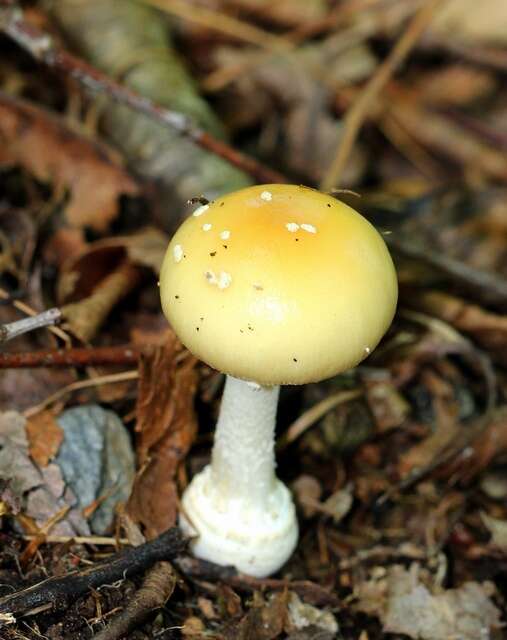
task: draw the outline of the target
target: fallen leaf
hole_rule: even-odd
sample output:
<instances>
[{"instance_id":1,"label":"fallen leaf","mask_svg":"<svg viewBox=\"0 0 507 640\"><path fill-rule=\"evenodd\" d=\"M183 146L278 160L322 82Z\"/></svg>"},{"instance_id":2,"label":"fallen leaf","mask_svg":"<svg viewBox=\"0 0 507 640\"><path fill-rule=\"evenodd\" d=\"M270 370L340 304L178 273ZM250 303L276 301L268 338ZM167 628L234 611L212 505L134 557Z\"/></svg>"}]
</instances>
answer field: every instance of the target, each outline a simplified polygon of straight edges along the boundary
<instances>
[{"instance_id":1,"label":"fallen leaf","mask_svg":"<svg viewBox=\"0 0 507 640\"><path fill-rule=\"evenodd\" d=\"M322 487L318 480L313 476L302 474L291 485L291 489L295 496L297 503L301 508L304 516L307 518L314 516L318 511L316 507L320 502L320 498L322 494Z\"/></svg>"},{"instance_id":2,"label":"fallen leaf","mask_svg":"<svg viewBox=\"0 0 507 640\"><path fill-rule=\"evenodd\" d=\"M446 0L437 11L432 21L431 31L469 44L507 44L507 31L504 27L507 23L507 3L503 0L483 0L479 3L475 0Z\"/></svg>"},{"instance_id":3,"label":"fallen leaf","mask_svg":"<svg viewBox=\"0 0 507 640\"><path fill-rule=\"evenodd\" d=\"M51 411L44 411L36 414L27 420L26 429L26 433L29 445L29 452L30 456L39 467L46 467L50 461L56 456L64 437L62 430Z\"/></svg>"},{"instance_id":4,"label":"fallen leaf","mask_svg":"<svg viewBox=\"0 0 507 640\"><path fill-rule=\"evenodd\" d=\"M337 524L341 521L350 510L353 503L353 497L350 486L348 486L335 492L324 501L321 505L322 512L329 514L332 518L334 523Z\"/></svg>"},{"instance_id":5,"label":"fallen leaf","mask_svg":"<svg viewBox=\"0 0 507 640\"><path fill-rule=\"evenodd\" d=\"M139 468L127 509L129 514L135 522L142 524L146 538L152 538L175 524L178 510L178 498L175 476L179 465L185 457L196 435L197 426L193 408L193 402L196 386L195 360L182 347L173 332L168 330L166 344L147 348L140 357L136 431L138 435L136 447Z\"/></svg>"},{"instance_id":6,"label":"fallen leaf","mask_svg":"<svg viewBox=\"0 0 507 640\"><path fill-rule=\"evenodd\" d=\"M398 427L403 423L410 411L410 406L393 384L392 381L385 377L379 379L368 375L365 379L366 398L375 421L378 432L382 433Z\"/></svg>"},{"instance_id":7,"label":"fallen leaf","mask_svg":"<svg viewBox=\"0 0 507 640\"><path fill-rule=\"evenodd\" d=\"M85 343L93 339L115 305L136 287L140 279L139 270L126 260L113 270L110 274L106 276L89 296L77 302L68 304L60 308L65 322L65 327Z\"/></svg>"},{"instance_id":8,"label":"fallen leaf","mask_svg":"<svg viewBox=\"0 0 507 640\"><path fill-rule=\"evenodd\" d=\"M215 620L219 618L216 612L212 601L209 599L201 596L197 598L197 605L201 611L204 616L209 620Z\"/></svg>"},{"instance_id":9,"label":"fallen leaf","mask_svg":"<svg viewBox=\"0 0 507 640\"><path fill-rule=\"evenodd\" d=\"M491 534L491 544L503 551L507 551L507 520L503 520L498 518L495 518L484 512L481 512L481 518L485 526Z\"/></svg>"},{"instance_id":10,"label":"fallen leaf","mask_svg":"<svg viewBox=\"0 0 507 640\"><path fill-rule=\"evenodd\" d=\"M439 595L431 595L426 586L416 583L405 569L394 569L390 574L390 584L387 608L384 619L384 631L391 633L404 633L413 638L420 638L424 640L447 640L453 637L463 640L476 640L492 629L500 627L500 612L492 603L485 587L475 582L468 582L458 589L450 589Z\"/></svg>"},{"instance_id":11,"label":"fallen leaf","mask_svg":"<svg viewBox=\"0 0 507 640\"><path fill-rule=\"evenodd\" d=\"M304 25L307 21L324 19L326 15L326 4L321 0L312 0L312 3L305 0L279 0L275 3L264 0L236 0L236 4L242 7L251 14L259 13L262 18L285 25L296 25L300 24Z\"/></svg>"},{"instance_id":12,"label":"fallen leaf","mask_svg":"<svg viewBox=\"0 0 507 640\"><path fill-rule=\"evenodd\" d=\"M324 630L316 625L311 625L288 635L286 640L341 640L343 636ZM368 638L365 639L361 636L359 640L368 640Z\"/></svg>"},{"instance_id":13,"label":"fallen leaf","mask_svg":"<svg viewBox=\"0 0 507 640\"><path fill-rule=\"evenodd\" d=\"M0 165L7 166L21 165L39 180L52 183L55 191L63 194L64 190L69 190L69 198L65 208L66 217L71 225L77 227L90 227L99 232L106 230L118 212L118 199L121 194L137 195L139 188L134 180L121 166L118 159L108 147L88 138L65 125L53 114L29 103L0 93Z\"/></svg>"},{"instance_id":14,"label":"fallen leaf","mask_svg":"<svg viewBox=\"0 0 507 640\"><path fill-rule=\"evenodd\" d=\"M389 107L389 111L386 115L387 119L393 118L398 125L425 147L461 166L463 171L470 167L478 175L503 181L507 180L507 160L504 153L494 145L467 131L461 126L446 115L425 108L403 97L397 92L392 92Z\"/></svg>"},{"instance_id":15,"label":"fallen leaf","mask_svg":"<svg viewBox=\"0 0 507 640\"><path fill-rule=\"evenodd\" d=\"M460 431L460 425L457 420L458 408L451 386L439 377L427 370L423 372L422 376L431 393L432 403L435 414L435 424L434 431L425 439L411 448L401 456L398 465L398 472L402 478L414 471L428 466L456 437Z\"/></svg>"},{"instance_id":16,"label":"fallen leaf","mask_svg":"<svg viewBox=\"0 0 507 640\"><path fill-rule=\"evenodd\" d=\"M418 74L412 87L413 91L417 92L418 98L427 105L438 106L460 106L467 105L485 97L493 92L496 86L494 75L487 70L460 64L452 64Z\"/></svg>"},{"instance_id":17,"label":"fallen leaf","mask_svg":"<svg viewBox=\"0 0 507 640\"><path fill-rule=\"evenodd\" d=\"M217 586L217 602L220 608L220 616L227 618L237 618L243 614L243 610L241 598L229 585L220 583Z\"/></svg>"},{"instance_id":18,"label":"fallen leaf","mask_svg":"<svg viewBox=\"0 0 507 640\"><path fill-rule=\"evenodd\" d=\"M259 596L259 599L239 622L233 621L224 625L221 631L224 640L248 640L252 639L259 640L274 640L282 634L287 620L288 610L289 593L286 590L274 593L265 603Z\"/></svg>"},{"instance_id":19,"label":"fallen leaf","mask_svg":"<svg viewBox=\"0 0 507 640\"><path fill-rule=\"evenodd\" d=\"M296 593L290 591L288 609L288 622L287 626L290 631L302 629L313 625L321 629L335 634L339 632L339 627L335 617L331 612L320 609L312 605L303 602Z\"/></svg>"},{"instance_id":20,"label":"fallen leaf","mask_svg":"<svg viewBox=\"0 0 507 640\"><path fill-rule=\"evenodd\" d=\"M89 529L76 504L76 500L70 489L65 485L60 468L53 462L40 470L30 457L26 428L26 419L18 413L11 411L0 414L0 480L9 480L10 497L18 503L20 512L16 519L23 525L33 521L34 528L43 526L59 513L65 512L65 517L52 526L51 533L59 535L89 535Z\"/></svg>"},{"instance_id":21,"label":"fallen leaf","mask_svg":"<svg viewBox=\"0 0 507 640\"><path fill-rule=\"evenodd\" d=\"M413 564L410 570L400 565L394 565L382 571L379 578L372 578L359 586L356 590L356 594L359 598L358 607L360 611L380 617L385 632L405 634L415 640L449 640L453 638L461 640L476 640L480 638L490 638L490 630L500 628L500 612L490 599L491 591L487 586L474 582L467 582L460 587L433 594L427 586L419 580L418 565Z\"/></svg>"},{"instance_id":22,"label":"fallen leaf","mask_svg":"<svg viewBox=\"0 0 507 640\"><path fill-rule=\"evenodd\" d=\"M428 292L421 292L417 297L416 307L452 325L461 332L468 334L482 347L490 352L492 357L497 361L507 364L507 317L481 308L464 300L443 292L432 291Z\"/></svg>"},{"instance_id":23,"label":"fallen leaf","mask_svg":"<svg viewBox=\"0 0 507 640\"><path fill-rule=\"evenodd\" d=\"M507 406L503 405L494 410L485 428L480 430L469 446L464 449L460 455L442 469L442 477L459 477L462 483L466 484L490 465L491 461L507 451Z\"/></svg>"},{"instance_id":24,"label":"fallen leaf","mask_svg":"<svg viewBox=\"0 0 507 640\"><path fill-rule=\"evenodd\" d=\"M181 628L181 632L184 637L202 639L206 632L206 629L204 624L201 619L195 616L189 616L184 622Z\"/></svg>"}]
</instances>

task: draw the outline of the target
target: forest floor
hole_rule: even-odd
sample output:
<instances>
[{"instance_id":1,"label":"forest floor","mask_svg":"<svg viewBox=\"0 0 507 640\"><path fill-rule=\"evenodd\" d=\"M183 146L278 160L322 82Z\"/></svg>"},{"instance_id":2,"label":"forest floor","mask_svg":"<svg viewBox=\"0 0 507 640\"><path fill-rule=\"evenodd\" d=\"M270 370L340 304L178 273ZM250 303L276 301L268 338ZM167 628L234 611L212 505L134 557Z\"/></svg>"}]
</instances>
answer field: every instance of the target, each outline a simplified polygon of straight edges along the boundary
<instances>
[{"instance_id":1,"label":"forest floor","mask_svg":"<svg viewBox=\"0 0 507 640\"><path fill-rule=\"evenodd\" d=\"M191 0L61 0L57 2L0 0L0 639L213 639L220 640L499 640L507 634L507 90L507 3L503 0L314 0ZM320 188L357 209L381 231L396 263L401 295L395 320L378 348L355 369L317 384L282 388L278 416L277 475L292 489L301 533L295 553L277 575L259 580L195 559L177 527L180 495L192 476L208 462L224 378L182 347L162 314L157 285L159 269L172 232L199 203L250 184L285 182Z\"/></svg>"}]
</instances>

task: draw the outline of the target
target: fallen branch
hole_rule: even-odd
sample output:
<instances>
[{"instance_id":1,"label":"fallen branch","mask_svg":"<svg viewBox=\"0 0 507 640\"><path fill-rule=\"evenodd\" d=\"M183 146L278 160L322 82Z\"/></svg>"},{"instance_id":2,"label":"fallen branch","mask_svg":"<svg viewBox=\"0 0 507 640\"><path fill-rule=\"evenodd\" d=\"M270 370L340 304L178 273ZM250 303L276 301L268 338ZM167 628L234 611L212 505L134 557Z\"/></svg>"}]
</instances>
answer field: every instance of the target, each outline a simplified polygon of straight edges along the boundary
<instances>
[{"instance_id":1,"label":"fallen branch","mask_svg":"<svg viewBox=\"0 0 507 640\"><path fill-rule=\"evenodd\" d=\"M85 348L77 348L15 353L0 353L0 369L34 368L45 367L77 367L107 365L122 365L135 364L139 357L139 350L135 347L126 345L124 346Z\"/></svg>"},{"instance_id":2,"label":"fallen branch","mask_svg":"<svg viewBox=\"0 0 507 640\"><path fill-rule=\"evenodd\" d=\"M272 183L286 182L284 176L264 166L254 159L240 152L196 126L186 115L164 108L138 93L117 82L76 56L69 53L55 44L50 36L25 20L22 11L17 5L13 7L5 6L0 9L0 30L36 59L50 67L72 78L93 93L104 93L117 103L124 104L189 138L198 146L224 159L238 168L251 175L259 182Z\"/></svg>"},{"instance_id":3,"label":"fallen branch","mask_svg":"<svg viewBox=\"0 0 507 640\"><path fill-rule=\"evenodd\" d=\"M15 298L8 292L4 289L0 287L0 304L10 304L17 309L26 315L32 318L40 314L30 306ZM53 326L54 323L49 325L46 325L49 331L62 340L68 345L70 345L71 341L70 337L58 327Z\"/></svg>"},{"instance_id":4,"label":"fallen branch","mask_svg":"<svg viewBox=\"0 0 507 640\"><path fill-rule=\"evenodd\" d=\"M487 306L492 305L503 309L507 309L507 283L505 279L497 274L470 266L464 262L430 249L426 246L422 247L403 238L398 238L393 235L384 236L387 245L394 252L404 257L422 262L444 274L448 279L462 291L473 297L476 302Z\"/></svg>"},{"instance_id":5,"label":"fallen branch","mask_svg":"<svg viewBox=\"0 0 507 640\"><path fill-rule=\"evenodd\" d=\"M98 565L91 566L81 571L76 571L65 575L50 578L30 587L4 597L0 599L0 615L29 615L47 609L60 609L84 594L91 588L97 588L104 584L108 584L146 570L156 562L172 559L182 553L186 546L187 542L178 528L172 528L155 539L139 546L131 548Z\"/></svg>"},{"instance_id":6,"label":"fallen branch","mask_svg":"<svg viewBox=\"0 0 507 640\"><path fill-rule=\"evenodd\" d=\"M61 311L57 308L53 308L33 316L9 323L0 325L0 343L5 342L26 333L37 329L55 325L60 321L62 316Z\"/></svg>"},{"instance_id":7,"label":"fallen branch","mask_svg":"<svg viewBox=\"0 0 507 640\"><path fill-rule=\"evenodd\" d=\"M170 562L160 561L148 571L141 587L130 601L126 603L125 607L121 613L112 620L108 627L93 636L93 640L115 640L125 636L128 632L142 624L150 615L155 610L163 606L172 594L176 583L176 577Z\"/></svg>"},{"instance_id":8,"label":"fallen branch","mask_svg":"<svg viewBox=\"0 0 507 640\"><path fill-rule=\"evenodd\" d=\"M276 590L290 590L295 592L308 603L317 606L325 606L340 607L340 599L336 594L320 585L309 580L291 580L268 578L256 578L239 573L232 566L221 566L201 559L188 556L183 556L177 560L177 567L189 578L199 581L224 582L233 587L250 593L267 589Z\"/></svg>"}]
</instances>

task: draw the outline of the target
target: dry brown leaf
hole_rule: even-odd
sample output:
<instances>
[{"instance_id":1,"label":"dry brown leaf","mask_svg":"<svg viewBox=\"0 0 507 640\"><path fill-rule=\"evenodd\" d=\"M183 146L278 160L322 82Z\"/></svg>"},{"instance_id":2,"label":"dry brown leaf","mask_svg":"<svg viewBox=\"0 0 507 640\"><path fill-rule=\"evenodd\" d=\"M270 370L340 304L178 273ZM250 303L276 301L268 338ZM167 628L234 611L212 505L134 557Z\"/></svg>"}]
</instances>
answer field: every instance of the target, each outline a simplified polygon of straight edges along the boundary
<instances>
[{"instance_id":1,"label":"dry brown leaf","mask_svg":"<svg viewBox=\"0 0 507 640\"><path fill-rule=\"evenodd\" d=\"M507 520L493 517L485 512L480 512L481 518L485 526L491 534L491 544L504 552L507 551Z\"/></svg>"},{"instance_id":2,"label":"dry brown leaf","mask_svg":"<svg viewBox=\"0 0 507 640\"><path fill-rule=\"evenodd\" d=\"M396 92L392 98L386 118L394 118L397 124L420 143L431 150L448 158L465 169L473 169L475 175L481 175L503 181L507 180L507 159L504 153L480 138L467 131L445 115L422 108L405 100Z\"/></svg>"},{"instance_id":3,"label":"dry brown leaf","mask_svg":"<svg viewBox=\"0 0 507 640\"><path fill-rule=\"evenodd\" d=\"M262 602L259 597L260 602L256 603L241 620L240 622L234 621L225 625L220 636L224 640L248 640L252 639L259 640L274 640L282 634L287 621L288 613L289 591L282 591L272 595L267 602Z\"/></svg>"},{"instance_id":4,"label":"dry brown leaf","mask_svg":"<svg viewBox=\"0 0 507 640\"><path fill-rule=\"evenodd\" d=\"M65 208L67 219L73 227L90 227L97 231L105 231L117 214L119 196L123 194L136 195L140 189L134 180L121 166L117 158L109 148L78 133L63 124L50 112L0 92L0 165L8 166L21 165L39 180L52 183L56 194L69 190L69 199Z\"/></svg>"},{"instance_id":5,"label":"dry brown leaf","mask_svg":"<svg viewBox=\"0 0 507 640\"><path fill-rule=\"evenodd\" d=\"M476 582L468 582L456 589L450 589L434 594L420 579L417 565L413 565L410 571L399 565L394 565L383 571L379 579L373 578L359 585L356 589L356 595L359 599L358 608L370 615L377 615L383 623L384 631L388 633L401 633L418 640L449 640L453 638L463 640L476 640L480 638L490 638L490 630L500 628L500 611L495 607L490 598L490 589Z\"/></svg>"},{"instance_id":6,"label":"dry brown leaf","mask_svg":"<svg viewBox=\"0 0 507 640\"><path fill-rule=\"evenodd\" d=\"M458 407L451 388L446 382L429 371L424 371L423 379L430 391L432 398L432 403L436 418L435 423L435 429L431 435L410 449L401 457L398 466L399 475L403 478L414 470L423 468L432 463L439 454L452 442L459 432L460 427L457 421Z\"/></svg>"},{"instance_id":7,"label":"dry brown leaf","mask_svg":"<svg viewBox=\"0 0 507 640\"><path fill-rule=\"evenodd\" d=\"M507 365L507 316L487 311L476 305L470 303L446 293L433 291L420 293L415 301L417 308L423 310L431 315L441 319L452 325L461 332L469 334L484 348L489 351L494 359Z\"/></svg>"},{"instance_id":8,"label":"dry brown leaf","mask_svg":"<svg viewBox=\"0 0 507 640\"><path fill-rule=\"evenodd\" d=\"M460 41L470 44L507 44L507 3L503 0L482 0L478 2L474 0L446 0L439 9L435 16L431 26L432 32Z\"/></svg>"},{"instance_id":9,"label":"dry brown leaf","mask_svg":"<svg viewBox=\"0 0 507 640\"><path fill-rule=\"evenodd\" d=\"M487 426L463 452L461 456L459 456L450 464L442 470L443 477L449 477L453 474L458 474L463 482L467 483L489 466L492 460L501 455L507 451L507 407L504 405L495 410Z\"/></svg>"},{"instance_id":10,"label":"dry brown leaf","mask_svg":"<svg viewBox=\"0 0 507 640\"><path fill-rule=\"evenodd\" d=\"M64 227L55 230L51 235L44 247L43 254L45 264L52 265L59 270L67 263L75 259L75 256L83 254L86 251L87 245L82 229Z\"/></svg>"},{"instance_id":11,"label":"dry brown leaf","mask_svg":"<svg viewBox=\"0 0 507 640\"><path fill-rule=\"evenodd\" d=\"M201 619L196 616L189 616L184 622L181 628L181 632L184 638L196 638L194 639L199 640L206 636L206 629L204 624Z\"/></svg>"},{"instance_id":12,"label":"dry brown leaf","mask_svg":"<svg viewBox=\"0 0 507 640\"><path fill-rule=\"evenodd\" d=\"M309 518L315 515L318 511L316 507L320 502L320 498L322 494L322 487L319 481L313 476L305 474L301 474L291 485L291 489L295 497L297 502L300 507L305 518Z\"/></svg>"},{"instance_id":13,"label":"dry brown leaf","mask_svg":"<svg viewBox=\"0 0 507 640\"><path fill-rule=\"evenodd\" d=\"M308 21L321 19L326 16L326 3L321 0L312 0L312 3L305 0L278 0L276 3L271 0L236 0L236 4L242 7L250 13L257 14L266 19L284 25L305 25Z\"/></svg>"},{"instance_id":14,"label":"dry brown leaf","mask_svg":"<svg viewBox=\"0 0 507 640\"><path fill-rule=\"evenodd\" d=\"M66 326L76 336L86 343L92 340L115 305L133 289L137 286L140 276L138 269L131 264L125 261L100 282L92 294L78 302L65 305L60 309L66 322Z\"/></svg>"},{"instance_id":15,"label":"dry brown leaf","mask_svg":"<svg viewBox=\"0 0 507 640\"><path fill-rule=\"evenodd\" d=\"M369 407L375 419L377 430L381 433L385 432L400 426L404 421L410 411L410 406L393 384L388 378L379 379L374 377L365 377L366 396Z\"/></svg>"},{"instance_id":16,"label":"dry brown leaf","mask_svg":"<svg viewBox=\"0 0 507 640\"><path fill-rule=\"evenodd\" d=\"M416 92L418 98L426 105L439 106L463 106L484 98L495 90L496 86L494 75L487 70L475 68L461 64L456 64L442 67L418 75L415 82L412 86L412 90Z\"/></svg>"},{"instance_id":17,"label":"dry brown leaf","mask_svg":"<svg viewBox=\"0 0 507 640\"><path fill-rule=\"evenodd\" d=\"M90 295L96 288L98 284L124 262L128 261L134 265L151 269L154 273L158 275L169 240L168 235L156 229L148 227L128 236L116 236L97 241L82 247L82 251L76 252L62 264L60 278L58 284L58 298L60 302L74 302Z\"/></svg>"},{"instance_id":18,"label":"dry brown leaf","mask_svg":"<svg viewBox=\"0 0 507 640\"><path fill-rule=\"evenodd\" d=\"M27 420L26 428L26 432L29 448L29 454L33 461L40 467L46 467L51 460L55 457L64 438L63 431L56 421L54 415L51 411L44 411L36 414Z\"/></svg>"},{"instance_id":19,"label":"dry brown leaf","mask_svg":"<svg viewBox=\"0 0 507 640\"><path fill-rule=\"evenodd\" d=\"M193 406L196 383L195 360L184 351L173 332L168 330L165 345L146 349L140 358L137 409L137 454L139 470L127 508L129 514L134 521L143 525L146 538L153 538L175 524L178 508L178 498L175 477L179 465L186 455L196 435L197 427Z\"/></svg>"},{"instance_id":20,"label":"dry brown leaf","mask_svg":"<svg viewBox=\"0 0 507 640\"><path fill-rule=\"evenodd\" d=\"M287 632L306 628L312 625L330 633L337 634L339 630L338 624L334 615L330 612L306 603L294 592L290 592L289 596Z\"/></svg>"}]
</instances>

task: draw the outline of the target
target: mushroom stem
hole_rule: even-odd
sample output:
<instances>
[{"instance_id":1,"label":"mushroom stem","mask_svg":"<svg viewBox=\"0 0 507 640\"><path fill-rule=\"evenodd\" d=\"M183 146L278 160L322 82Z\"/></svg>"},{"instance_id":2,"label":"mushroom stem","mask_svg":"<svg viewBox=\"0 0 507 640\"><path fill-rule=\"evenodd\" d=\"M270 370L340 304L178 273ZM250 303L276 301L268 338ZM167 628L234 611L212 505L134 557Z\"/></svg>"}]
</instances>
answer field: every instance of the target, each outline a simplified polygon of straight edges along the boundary
<instances>
[{"instance_id":1,"label":"mushroom stem","mask_svg":"<svg viewBox=\"0 0 507 640\"><path fill-rule=\"evenodd\" d=\"M274 437L277 408L280 386L264 387L227 375L215 436L215 441L212 454L211 471L213 483L219 490L224 499L246 499L263 510L276 483L275 468Z\"/></svg>"},{"instance_id":2,"label":"mushroom stem","mask_svg":"<svg viewBox=\"0 0 507 640\"><path fill-rule=\"evenodd\" d=\"M231 564L244 573L257 577L264 577L278 570L290 556L297 542L298 527L294 505L289 490L276 478L275 471L274 435L279 386L265 387L227 376L215 437L211 463L195 476L183 494L180 527L194 538L191 543L195 556L221 564Z\"/></svg>"}]
</instances>

